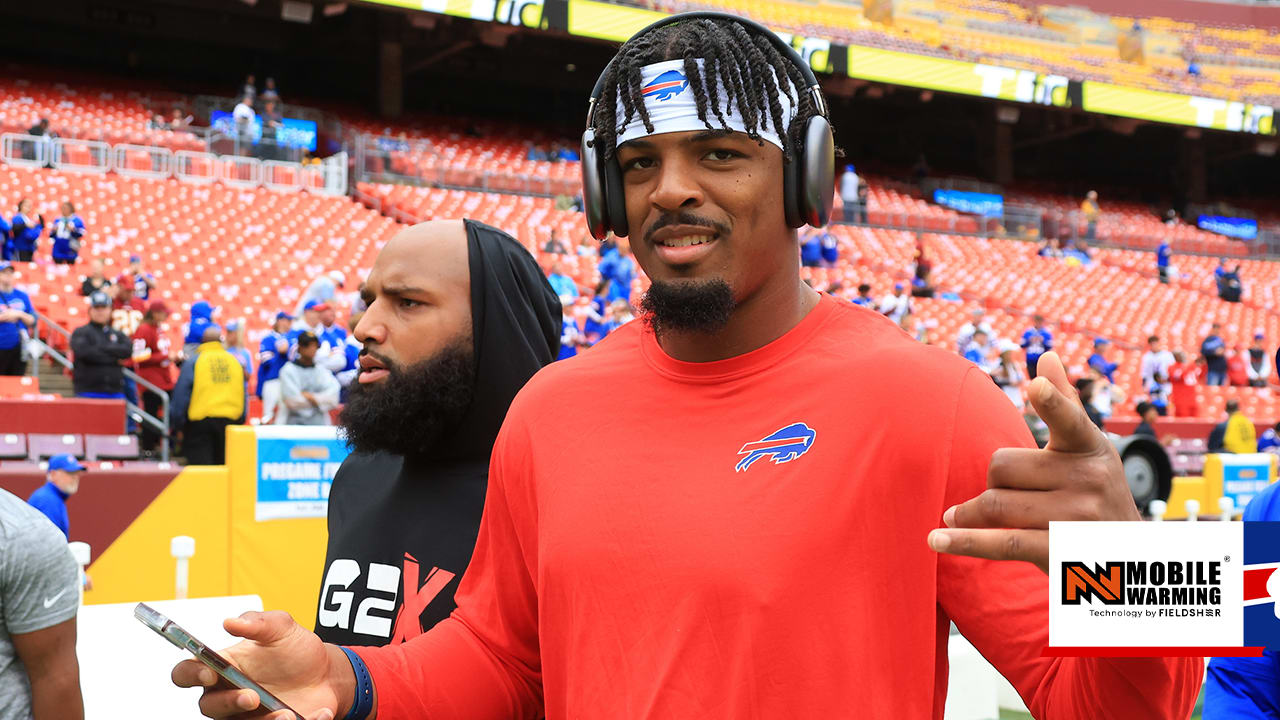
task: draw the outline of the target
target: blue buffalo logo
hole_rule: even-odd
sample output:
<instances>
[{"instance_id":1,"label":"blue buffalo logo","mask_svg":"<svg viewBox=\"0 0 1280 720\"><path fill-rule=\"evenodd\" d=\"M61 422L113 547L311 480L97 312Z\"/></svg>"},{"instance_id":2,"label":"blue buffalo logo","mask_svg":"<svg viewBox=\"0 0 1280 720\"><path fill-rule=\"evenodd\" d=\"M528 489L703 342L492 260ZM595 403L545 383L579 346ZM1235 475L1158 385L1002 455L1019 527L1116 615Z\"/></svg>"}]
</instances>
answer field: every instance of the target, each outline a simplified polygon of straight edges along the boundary
<instances>
[{"instance_id":1,"label":"blue buffalo logo","mask_svg":"<svg viewBox=\"0 0 1280 720\"><path fill-rule=\"evenodd\" d=\"M687 77L682 72L675 70L667 70L642 87L642 96L660 102L667 100L677 95L685 89L688 85Z\"/></svg>"},{"instance_id":2,"label":"blue buffalo logo","mask_svg":"<svg viewBox=\"0 0 1280 720\"><path fill-rule=\"evenodd\" d=\"M745 471L752 465L762 458L769 458L776 465L794 460L807 452L812 446L817 433L803 423L793 423L767 436L761 440L746 443L738 453L741 457L735 467L735 471L740 472Z\"/></svg>"}]
</instances>

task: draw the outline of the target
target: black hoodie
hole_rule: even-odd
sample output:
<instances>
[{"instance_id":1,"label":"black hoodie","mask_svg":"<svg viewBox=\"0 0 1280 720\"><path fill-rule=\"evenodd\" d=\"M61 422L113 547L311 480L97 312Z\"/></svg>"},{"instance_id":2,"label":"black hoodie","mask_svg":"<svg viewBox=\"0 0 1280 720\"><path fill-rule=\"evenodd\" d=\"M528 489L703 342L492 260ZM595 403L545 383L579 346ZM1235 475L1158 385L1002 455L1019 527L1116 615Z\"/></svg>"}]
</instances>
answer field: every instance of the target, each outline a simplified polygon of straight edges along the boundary
<instances>
[{"instance_id":1,"label":"black hoodie","mask_svg":"<svg viewBox=\"0 0 1280 720\"><path fill-rule=\"evenodd\" d=\"M558 356L561 319L560 301L531 255L509 235L482 223L466 220L476 374L473 401L458 428L424 456L407 457L383 452L350 455L335 475L329 499L328 521L329 539L315 630L324 641L348 645L380 645L402 642L430 628L454 610L454 593L474 549L486 490L488 464L494 441L513 397L536 372Z\"/></svg>"}]
</instances>

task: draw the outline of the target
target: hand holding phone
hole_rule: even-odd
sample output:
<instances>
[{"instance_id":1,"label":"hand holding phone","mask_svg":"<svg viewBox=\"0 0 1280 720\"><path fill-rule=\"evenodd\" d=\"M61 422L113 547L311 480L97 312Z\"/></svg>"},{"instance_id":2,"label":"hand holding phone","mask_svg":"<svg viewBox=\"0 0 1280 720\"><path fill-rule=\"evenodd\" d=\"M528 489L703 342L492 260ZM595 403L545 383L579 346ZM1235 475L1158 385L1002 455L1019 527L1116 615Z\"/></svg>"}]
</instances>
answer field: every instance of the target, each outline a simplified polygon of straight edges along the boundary
<instances>
[{"instance_id":1,"label":"hand holding phone","mask_svg":"<svg viewBox=\"0 0 1280 720\"><path fill-rule=\"evenodd\" d=\"M241 688L198 660L185 660L174 667L170 677L177 687L204 687L199 709L207 716L215 718L267 718L271 720L331 720L346 712L354 700L355 678L349 661L338 647L325 644L313 633L299 626L286 612L249 612L223 622L227 632L244 640L222 651L220 657L291 708L266 714L257 691Z\"/></svg>"}]
</instances>

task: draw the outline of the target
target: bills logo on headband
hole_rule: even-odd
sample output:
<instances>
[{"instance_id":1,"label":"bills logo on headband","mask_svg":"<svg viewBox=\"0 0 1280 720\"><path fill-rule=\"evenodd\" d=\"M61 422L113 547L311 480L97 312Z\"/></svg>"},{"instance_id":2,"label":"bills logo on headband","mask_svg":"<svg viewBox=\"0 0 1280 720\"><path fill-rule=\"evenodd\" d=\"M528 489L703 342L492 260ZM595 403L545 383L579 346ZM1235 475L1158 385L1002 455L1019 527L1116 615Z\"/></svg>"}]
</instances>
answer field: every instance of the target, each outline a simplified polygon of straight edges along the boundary
<instances>
[{"instance_id":1,"label":"bills logo on headband","mask_svg":"<svg viewBox=\"0 0 1280 720\"><path fill-rule=\"evenodd\" d=\"M669 70L660 74L642 88L642 96L658 102L666 101L679 94L688 86L688 80L684 73L677 70Z\"/></svg>"},{"instance_id":2,"label":"bills logo on headband","mask_svg":"<svg viewBox=\"0 0 1280 720\"><path fill-rule=\"evenodd\" d=\"M1280 568L1280 522L1244 522L1244 645L1249 646L1263 646L1273 650L1280 649Z\"/></svg>"},{"instance_id":3,"label":"bills logo on headband","mask_svg":"<svg viewBox=\"0 0 1280 720\"><path fill-rule=\"evenodd\" d=\"M793 423L759 440L744 444L738 453L742 457L735 466L735 471L739 472L746 471L752 465L762 458L770 458L773 464L785 463L796 459L807 452L812 446L817 433L803 423Z\"/></svg>"}]
</instances>

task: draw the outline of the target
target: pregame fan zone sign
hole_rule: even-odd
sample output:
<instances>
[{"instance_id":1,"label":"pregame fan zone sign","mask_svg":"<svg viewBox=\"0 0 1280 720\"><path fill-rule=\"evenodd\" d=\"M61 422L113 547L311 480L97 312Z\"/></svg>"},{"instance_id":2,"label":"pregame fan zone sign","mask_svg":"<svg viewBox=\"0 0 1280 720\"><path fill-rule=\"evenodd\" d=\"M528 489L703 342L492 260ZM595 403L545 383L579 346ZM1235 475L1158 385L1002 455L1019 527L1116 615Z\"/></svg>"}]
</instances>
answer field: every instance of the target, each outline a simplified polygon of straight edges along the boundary
<instances>
[{"instance_id":1,"label":"pregame fan zone sign","mask_svg":"<svg viewBox=\"0 0 1280 720\"><path fill-rule=\"evenodd\" d=\"M257 475L255 517L256 521L296 518L325 518L332 479L350 451L345 442L339 438L335 427L311 426L261 426L256 429L257 441Z\"/></svg>"},{"instance_id":2,"label":"pregame fan zone sign","mask_svg":"<svg viewBox=\"0 0 1280 720\"><path fill-rule=\"evenodd\" d=\"M1280 591L1280 523L1202 522L1055 522L1050 524L1050 643L1045 655L1125 656L1144 650L1156 655L1257 655L1264 648L1280 651L1280 617L1275 600Z\"/></svg>"}]
</instances>

